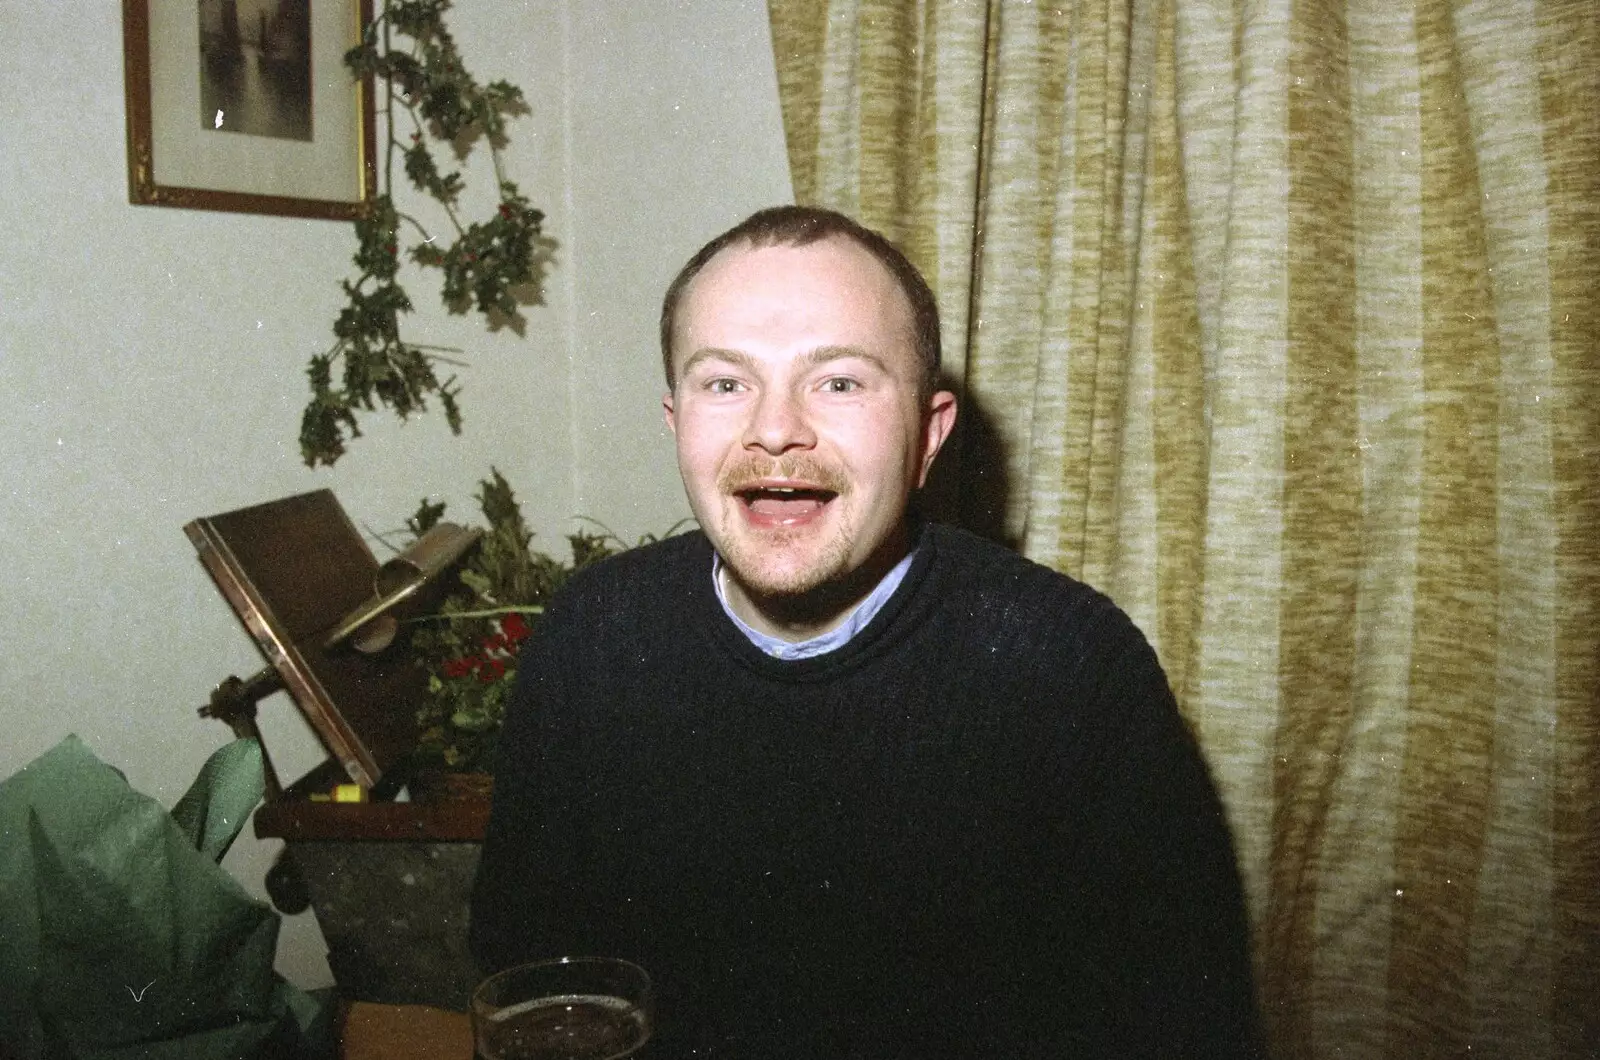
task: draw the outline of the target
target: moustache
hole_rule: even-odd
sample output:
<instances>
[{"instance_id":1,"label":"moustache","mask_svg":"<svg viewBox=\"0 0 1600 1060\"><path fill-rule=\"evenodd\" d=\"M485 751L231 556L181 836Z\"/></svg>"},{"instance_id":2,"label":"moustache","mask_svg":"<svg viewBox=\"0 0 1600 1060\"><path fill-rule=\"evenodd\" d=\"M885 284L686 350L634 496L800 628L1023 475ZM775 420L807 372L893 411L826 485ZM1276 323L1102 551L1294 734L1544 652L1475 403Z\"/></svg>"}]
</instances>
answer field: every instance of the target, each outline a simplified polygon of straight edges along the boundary
<instances>
[{"instance_id":1,"label":"moustache","mask_svg":"<svg viewBox=\"0 0 1600 1060\"><path fill-rule=\"evenodd\" d=\"M805 483L808 487L836 494L844 493L848 488L848 480L838 469L808 456L790 456L773 460L754 457L743 459L724 468L719 475L717 482L719 490L730 495L754 488L762 482L779 479Z\"/></svg>"}]
</instances>

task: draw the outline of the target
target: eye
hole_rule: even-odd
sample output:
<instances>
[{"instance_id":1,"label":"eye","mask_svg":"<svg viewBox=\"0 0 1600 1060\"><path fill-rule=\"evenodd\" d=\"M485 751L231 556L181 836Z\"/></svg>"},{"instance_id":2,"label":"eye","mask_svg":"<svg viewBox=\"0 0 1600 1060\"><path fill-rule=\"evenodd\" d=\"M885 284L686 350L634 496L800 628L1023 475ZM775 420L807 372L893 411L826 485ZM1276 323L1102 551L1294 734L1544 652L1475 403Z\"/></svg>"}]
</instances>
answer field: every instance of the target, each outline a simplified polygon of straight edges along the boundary
<instances>
[{"instance_id":1,"label":"eye","mask_svg":"<svg viewBox=\"0 0 1600 1060\"><path fill-rule=\"evenodd\" d=\"M712 394L725 395L738 392L744 388L737 380L726 377L714 377L704 384L706 390Z\"/></svg>"},{"instance_id":2,"label":"eye","mask_svg":"<svg viewBox=\"0 0 1600 1060\"><path fill-rule=\"evenodd\" d=\"M862 385L858 380L848 377L836 376L825 379L821 388L824 392L838 394L850 393L860 390Z\"/></svg>"}]
</instances>

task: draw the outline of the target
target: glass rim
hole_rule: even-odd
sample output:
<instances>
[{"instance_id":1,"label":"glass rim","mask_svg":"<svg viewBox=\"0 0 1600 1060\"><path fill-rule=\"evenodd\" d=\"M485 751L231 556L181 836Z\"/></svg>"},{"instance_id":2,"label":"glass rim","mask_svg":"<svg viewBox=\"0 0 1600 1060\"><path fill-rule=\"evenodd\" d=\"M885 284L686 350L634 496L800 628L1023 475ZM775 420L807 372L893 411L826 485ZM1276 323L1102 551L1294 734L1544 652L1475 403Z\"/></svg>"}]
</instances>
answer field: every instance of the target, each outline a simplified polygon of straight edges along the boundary
<instances>
[{"instance_id":1,"label":"glass rim","mask_svg":"<svg viewBox=\"0 0 1600 1060\"><path fill-rule=\"evenodd\" d=\"M479 1003L480 997L493 987L515 976L528 974L555 968L590 969L612 969L636 980L646 998L653 993L653 983L647 971L639 965L623 958L592 956L565 956L553 958L546 958L507 966L481 980L472 990L471 1003L475 1009Z\"/></svg>"}]
</instances>

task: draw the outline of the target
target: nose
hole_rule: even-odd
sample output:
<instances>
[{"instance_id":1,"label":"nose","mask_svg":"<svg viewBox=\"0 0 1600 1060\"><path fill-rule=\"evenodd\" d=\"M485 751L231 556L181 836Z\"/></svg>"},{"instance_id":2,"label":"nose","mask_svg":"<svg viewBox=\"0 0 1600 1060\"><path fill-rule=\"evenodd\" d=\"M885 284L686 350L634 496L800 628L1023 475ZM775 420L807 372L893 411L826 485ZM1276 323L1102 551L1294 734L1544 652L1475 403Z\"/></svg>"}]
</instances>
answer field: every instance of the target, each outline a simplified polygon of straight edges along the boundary
<instances>
[{"instance_id":1,"label":"nose","mask_svg":"<svg viewBox=\"0 0 1600 1060\"><path fill-rule=\"evenodd\" d=\"M795 395L781 389L772 389L763 392L752 407L743 442L746 449L759 449L775 457L795 449L806 449L814 447L816 440L802 403Z\"/></svg>"}]
</instances>

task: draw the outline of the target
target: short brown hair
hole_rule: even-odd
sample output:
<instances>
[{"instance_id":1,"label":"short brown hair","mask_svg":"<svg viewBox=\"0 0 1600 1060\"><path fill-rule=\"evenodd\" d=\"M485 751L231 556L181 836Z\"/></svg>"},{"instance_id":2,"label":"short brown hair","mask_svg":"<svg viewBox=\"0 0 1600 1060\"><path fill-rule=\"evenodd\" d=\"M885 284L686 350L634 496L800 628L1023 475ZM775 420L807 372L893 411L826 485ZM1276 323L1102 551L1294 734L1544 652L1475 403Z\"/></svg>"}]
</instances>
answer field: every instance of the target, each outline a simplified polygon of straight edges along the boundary
<instances>
[{"instance_id":1,"label":"short brown hair","mask_svg":"<svg viewBox=\"0 0 1600 1060\"><path fill-rule=\"evenodd\" d=\"M669 389L675 385L671 350L679 307L689 283L719 253L737 244L751 247L806 246L830 238L846 238L866 250L888 270L909 301L912 316L913 342L921 364L920 394L925 398L936 390L941 359L940 325L936 300L926 281L906 256L885 237L841 213L819 207L786 205L762 209L704 245L688 260L667 289L660 314L660 335L664 372Z\"/></svg>"}]
</instances>

